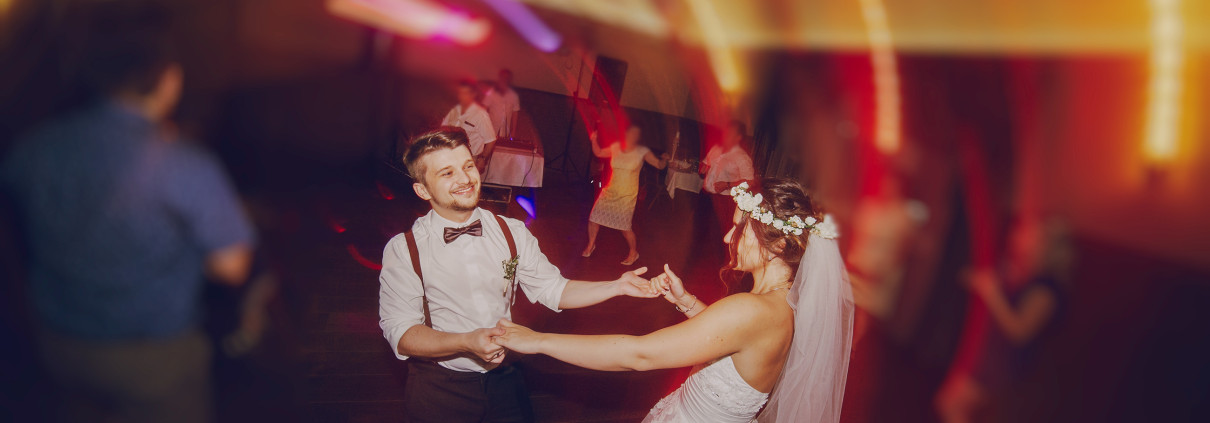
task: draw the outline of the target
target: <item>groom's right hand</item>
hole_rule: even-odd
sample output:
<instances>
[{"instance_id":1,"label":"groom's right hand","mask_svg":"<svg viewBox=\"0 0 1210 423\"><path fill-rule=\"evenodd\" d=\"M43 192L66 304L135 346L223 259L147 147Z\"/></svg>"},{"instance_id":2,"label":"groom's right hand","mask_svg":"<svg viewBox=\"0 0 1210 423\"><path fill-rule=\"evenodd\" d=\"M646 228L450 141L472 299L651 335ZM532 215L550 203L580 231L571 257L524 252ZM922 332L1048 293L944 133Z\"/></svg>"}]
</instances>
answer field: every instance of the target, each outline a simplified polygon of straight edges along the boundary
<instances>
[{"instance_id":1,"label":"groom's right hand","mask_svg":"<svg viewBox=\"0 0 1210 423\"><path fill-rule=\"evenodd\" d=\"M479 359L489 363L501 363L506 355L504 348L492 342L492 337L497 336L504 335L504 329L499 327L494 327L490 328L481 328L471 332L467 333L466 350L471 353L476 355Z\"/></svg>"}]
</instances>

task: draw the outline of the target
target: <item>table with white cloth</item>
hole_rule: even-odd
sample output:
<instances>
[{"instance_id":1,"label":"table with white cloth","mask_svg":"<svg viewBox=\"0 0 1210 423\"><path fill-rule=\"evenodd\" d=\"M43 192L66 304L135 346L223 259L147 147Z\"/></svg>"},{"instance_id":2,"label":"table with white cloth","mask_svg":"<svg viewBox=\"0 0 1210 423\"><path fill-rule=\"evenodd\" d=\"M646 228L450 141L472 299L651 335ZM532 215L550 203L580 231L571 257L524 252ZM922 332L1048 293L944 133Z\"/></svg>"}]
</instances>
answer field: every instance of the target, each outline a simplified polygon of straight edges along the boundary
<instances>
[{"instance_id":1,"label":"table with white cloth","mask_svg":"<svg viewBox=\"0 0 1210 423\"><path fill-rule=\"evenodd\" d=\"M703 186L703 179L697 173L693 172L683 171L669 168L666 178L666 186L670 197L675 198L675 191L678 189L695 193L699 193Z\"/></svg>"},{"instance_id":2,"label":"table with white cloth","mask_svg":"<svg viewBox=\"0 0 1210 423\"><path fill-rule=\"evenodd\" d=\"M513 140L499 140L493 152L484 181L485 183L521 187L542 187L545 162L541 146L535 147L536 143Z\"/></svg>"}]
</instances>

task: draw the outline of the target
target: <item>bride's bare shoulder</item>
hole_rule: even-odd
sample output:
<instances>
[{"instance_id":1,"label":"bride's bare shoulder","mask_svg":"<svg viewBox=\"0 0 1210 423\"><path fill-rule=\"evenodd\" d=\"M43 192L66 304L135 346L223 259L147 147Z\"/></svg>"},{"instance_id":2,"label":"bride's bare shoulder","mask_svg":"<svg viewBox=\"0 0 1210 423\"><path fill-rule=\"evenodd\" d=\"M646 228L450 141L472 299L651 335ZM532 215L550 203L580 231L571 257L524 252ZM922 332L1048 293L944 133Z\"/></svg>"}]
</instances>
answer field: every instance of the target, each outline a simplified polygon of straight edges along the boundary
<instances>
[{"instance_id":1,"label":"bride's bare shoulder","mask_svg":"<svg viewBox=\"0 0 1210 423\"><path fill-rule=\"evenodd\" d=\"M758 295L750 293L736 293L723 298L711 306L707 311L716 311L732 315L737 319L745 320L757 325L767 325L771 322L777 322L788 319L792 320L793 313L782 297L770 295Z\"/></svg>"}]
</instances>

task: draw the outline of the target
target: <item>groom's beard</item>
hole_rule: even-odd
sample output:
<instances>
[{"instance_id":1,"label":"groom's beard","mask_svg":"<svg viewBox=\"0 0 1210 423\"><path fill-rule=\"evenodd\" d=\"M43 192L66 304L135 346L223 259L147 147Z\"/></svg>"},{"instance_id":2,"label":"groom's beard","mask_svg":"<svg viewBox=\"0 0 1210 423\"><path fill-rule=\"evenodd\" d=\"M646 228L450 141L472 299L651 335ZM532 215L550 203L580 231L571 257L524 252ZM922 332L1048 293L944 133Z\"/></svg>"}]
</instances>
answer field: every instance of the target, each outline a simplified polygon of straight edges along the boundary
<instances>
[{"instance_id":1,"label":"groom's beard","mask_svg":"<svg viewBox=\"0 0 1210 423\"><path fill-rule=\"evenodd\" d=\"M480 188L478 182L470 184L472 192L470 198L461 197L452 193L467 188L466 186L459 187L451 190L451 195L448 202L444 202L441 206L448 209L461 212L472 211L477 208L480 194Z\"/></svg>"}]
</instances>

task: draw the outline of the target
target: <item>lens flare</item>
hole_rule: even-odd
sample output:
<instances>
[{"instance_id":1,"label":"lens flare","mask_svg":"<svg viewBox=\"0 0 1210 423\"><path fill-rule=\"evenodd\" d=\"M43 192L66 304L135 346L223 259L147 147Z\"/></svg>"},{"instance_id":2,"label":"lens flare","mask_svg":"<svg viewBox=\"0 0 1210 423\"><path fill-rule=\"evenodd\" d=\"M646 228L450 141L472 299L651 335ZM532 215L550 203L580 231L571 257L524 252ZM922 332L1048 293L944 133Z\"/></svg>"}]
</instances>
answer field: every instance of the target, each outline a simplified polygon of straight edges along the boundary
<instances>
[{"instance_id":1,"label":"lens flare","mask_svg":"<svg viewBox=\"0 0 1210 423\"><path fill-rule=\"evenodd\" d=\"M1179 134L1183 55L1183 29L1180 17L1179 0L1151 0L1152 16L1149 99L1144 147L1145 155L1149 161L1156 164L1169 162L1176 156Z\"/></svg>"},{"instance_id":2,"label":"lens flare","mask_svg":"<svg viewBox=\"0 0 1210 423\"><path fill-rule=\"evenodd\" d=\"M462 45L475 45L485 41L490 32L490 23L484 18L474 18L432 2L424 0L327 0L326 5L329 12L335 15L384 30L391 31L410 38L447 39Z\"/></svg>"},{"instance_id":3,"label":"lens flare","mask_svg":"<svg viewBox=\"0 0 1210 423\"><path fill-rule=\"evenodd\" d=\"M876 104L876 145L879 151L885 154L893 154L899 150L901 139L900 93L896 59L885 9L881 0L860 0L869 40L871 61L873 69Z\"/></svg>"}]
</instances>

